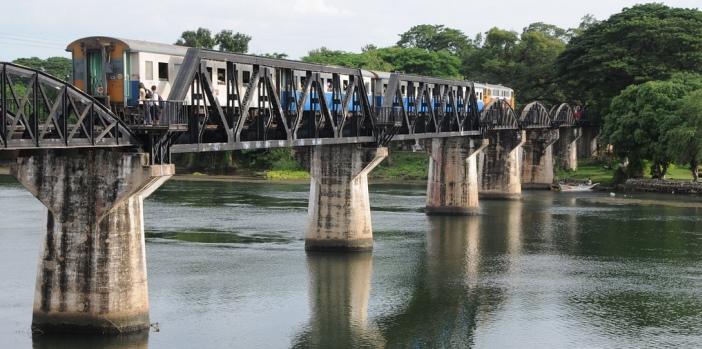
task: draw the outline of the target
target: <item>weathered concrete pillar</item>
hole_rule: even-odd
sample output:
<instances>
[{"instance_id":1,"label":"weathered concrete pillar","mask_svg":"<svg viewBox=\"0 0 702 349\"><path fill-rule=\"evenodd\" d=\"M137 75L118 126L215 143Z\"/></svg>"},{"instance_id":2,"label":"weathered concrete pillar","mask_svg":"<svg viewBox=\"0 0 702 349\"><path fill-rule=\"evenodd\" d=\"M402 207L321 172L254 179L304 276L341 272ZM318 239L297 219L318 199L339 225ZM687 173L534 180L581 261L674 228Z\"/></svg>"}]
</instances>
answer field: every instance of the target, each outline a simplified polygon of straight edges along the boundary
<instances>
[{"instance_id":1,"label":"weathered concrete pillar","mask_svg":"<svg viewBox=\"0 0 702 349\"><path fill-rule=\"evenodd\" d=\"M143 225L143 200L174 174L173 165L148 166L147 154L91 149L63 151L37 151L18 158L11 171L15 178L48 208L46 235L39 264L34 301L32 328L38 332L125 333L149 329L149 311Z\"/></svg>"},{"instance_id":2,"label":"weathered concrete pillar","mask_svg":"<svg viewBox=\"0 0 702 349\"><path fill-rule=\"evenodd\" d=\"M525 142L521 148L522 157L521 176L522 188L532 188L547 189L552 184L554 177L554 164L552 146L558 139L559 134L558 130L548 129L536 129L526 131L526 137Z\"/></svg>"},{"instance_id":3,"label":"weathered concrete pillar","mask_svg":"<svg viewBox=\"0 0 702 349\"><path fill-rule=\"evenodd\" d=\"M489 144L487 139L476 140L465 137L455 137L453 138L435 138L430 141L430 159L429 163L426 205L426 213L430 215L465 215L475 213L479 205L478 193L477 154Z\"/></svg>"},{"instance_id":4,"label":"weathered concrete pillar","mask_svg":"<svg viewBox=\"0 0 702 349\"><path fill-rule=\"evenodd\" d=\"M597 127L582 127L581 130L581 136L577 142L577 146L578 158L591 158L597 156L598 146L598 139L601 132L601 128Z\"/></svg>"},{"instance_id":5,"label":"weathered concrete pillar","mask_svg":"<svg viewBox=\"0 0 702 349\"><path fill-rule=\"evenodd\" d=\"M559 128L559 138L555 145L557 166L562 169L575 171L577 168L577 141L581 135L581 129L576 127Z\"/></svg>"},{"instance_id":6,"label":"weathered concrete pillar","mask_svg":"<svg viewBox=\"0 0 702 349\"><path fill-rule=\"evenodd\" d=\"M526 136L524 131L506 130L488 132L489 144L479 156L479 175L480 197L483 199L519 199L521 196L521 170L520 147L524 143Z\"/></svg>"},{"instance_id":7,"label":"weathered concrete pillar","mask_svg":"<svg viewBox=\"0 0 702 349\"><path fill-rule=\"evenodd\" d=\"M371 250L373 245L370 205L368 191L368 173L388 156L388 148L366 148L353 144L315 146L310 151L310 172L311 178L307 229L305 239L305 249L309 251L332 250L352 251Z\"/></svg>"}]
</instances>

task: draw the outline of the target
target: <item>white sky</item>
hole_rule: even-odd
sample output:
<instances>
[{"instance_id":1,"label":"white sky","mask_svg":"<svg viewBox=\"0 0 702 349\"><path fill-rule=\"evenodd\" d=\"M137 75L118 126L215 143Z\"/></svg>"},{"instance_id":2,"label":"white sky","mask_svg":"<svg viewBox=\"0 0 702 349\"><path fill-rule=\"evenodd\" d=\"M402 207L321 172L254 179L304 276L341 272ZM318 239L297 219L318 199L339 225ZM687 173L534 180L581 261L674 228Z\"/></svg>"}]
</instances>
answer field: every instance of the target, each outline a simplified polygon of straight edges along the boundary
<instances>
[{"instance_id":1,"label":"white sky","mask_svg":"<svg viewBox=\"0 0 702 349\"><path fill-rule=\"evenodd\" d=\"M330 48L358 52L362 46L372 43L380 47L392 45L398 40L398 35L416 24L440 24L459 29L471 37L494 26L519 31L530 23L540 21L567 28L576 26L584 15L590 13L598 19L605 19L615 12L643 1L615 0L560 1L552 0L503 0L499 1L421 0L388 1L376 0L175 0L132 0L110 1L60 0L20 0L16 1L3 1L0 25L0 60L5 61L21 57L35 56L44 57L61 55L68 56L64 50L68 43L80 37L100 35L169 43L175 42L182 32L202 26L216 32L224 28L247 33L253 37L250 46L250 53L283 52L295 58L305 55L309 50L323 46ZM702 8L702 0L657 0L670 6L692 8Z\"/></svg>"}]
</instances>

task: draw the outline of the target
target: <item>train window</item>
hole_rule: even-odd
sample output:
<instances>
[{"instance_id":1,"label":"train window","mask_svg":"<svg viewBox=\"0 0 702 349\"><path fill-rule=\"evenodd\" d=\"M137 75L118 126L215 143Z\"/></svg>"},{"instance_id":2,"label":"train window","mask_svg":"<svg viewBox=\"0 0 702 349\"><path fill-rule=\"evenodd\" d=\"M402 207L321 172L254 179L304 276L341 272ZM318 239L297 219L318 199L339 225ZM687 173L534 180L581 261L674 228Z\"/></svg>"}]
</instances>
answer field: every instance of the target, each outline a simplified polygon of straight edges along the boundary
<instances>
[{"instance_id":1,"label":"train window","mask_svg":"<svg viewBox=\"0 0 702 349\"><path fill-rule=\"evenodd\" d=\"M153 80L153 62L151 61L145 61L145 80Z\"/></svg>"},{"instance_id":2,"label":"train window","mask_svg":"<svg viewBox=\"0 0 702 349\"><path fill-rule=\"evenodd\" d=\"M306 78L301 76L300 79L300 88L303 89L305 88Z\"/></svg>"},{"instance_id":3,"label":"train window","mask_svg":"<svg viewBox=\"0 0 702 349\"><path fill-rule=\"evenodd\" d=\"M210 81L214 80L213 79L213 69L212 67L208 67L206 68Z\"/></svg>"},{"instance_id":4,"label":"train window","mask_svg":"<svg viewBox=\"0 0 702 349\"><path fill-rule=\"evenodd\" d=\"M242 74L242 83L247 84L250 82L251 72L249 71L243 71Z\"/></svg>"},{"instance_id":5,"label":"train window","mask_svg":"<svg viewBox=\"0 0 702 349\"><path fill-rule=\"evenodd\" d=\"M168 63L160 62L158 64L158 74L159 80L167 81L169 76L168 65Z\"/></svg>"},{"instance_id":6,"label":"train window","mask_svg":"<svg viewBox=\"0 0 702 349\"><path fill-rule=\"evenodd\" d=\"M220 84L222 85L226 83L226 70L222 68L218 68L217 71L217 78L218 84Z\"/></svg>"},{"instance_id":7,"label":"train window","mask_svg":"<svg viewBox=\"0 0 702 349\"><path fill-rule=\"evenodd\" d=\"M401 92L404 96L406 93L406 86L402 85L404 86L401 86Z\"/></svg>"},{"instance_id":8,"label":"train window","mask_svg":"<svg viewBox=\"0 0 702 349\"><path fill-rule=\"evenodd\" d=\"M365 82L364 86L365 84L365 88L367 94L368 93L370 89L370 84L369 82Z\"/></svg>"},{"instance_id":9,"label":"train window","mask_svg":"<svg viewBox=\"0 0 702 349\"><path fill-rule=\"evenodd\" d=\"M343 80L343 89L346 90L348 86L348 80Z\"/></svg>"}]
</instances>

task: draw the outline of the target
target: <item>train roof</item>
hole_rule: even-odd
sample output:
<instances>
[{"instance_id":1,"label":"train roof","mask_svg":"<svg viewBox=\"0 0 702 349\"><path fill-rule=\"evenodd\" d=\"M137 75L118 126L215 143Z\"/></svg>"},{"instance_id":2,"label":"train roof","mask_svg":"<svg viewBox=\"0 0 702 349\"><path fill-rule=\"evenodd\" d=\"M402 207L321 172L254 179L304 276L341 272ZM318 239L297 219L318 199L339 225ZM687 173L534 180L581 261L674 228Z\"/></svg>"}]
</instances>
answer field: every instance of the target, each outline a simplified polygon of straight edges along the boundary
<instances>
[{"instance_id":1,"label":"train roof","mask_svg":"<svg viewBox=\"0 0 702 349\"><path fill-rule=\"evenodd\" d=\"M65 50L70 51L72 46L76 44L87 43L107 44L117 42L121 43L128 47L131 52L145 52L163 54L185 56L188 47L168 44L145 41L102 36L93 36L89 37L81 38L71 42Z\"/></svg>"}]
</instances>

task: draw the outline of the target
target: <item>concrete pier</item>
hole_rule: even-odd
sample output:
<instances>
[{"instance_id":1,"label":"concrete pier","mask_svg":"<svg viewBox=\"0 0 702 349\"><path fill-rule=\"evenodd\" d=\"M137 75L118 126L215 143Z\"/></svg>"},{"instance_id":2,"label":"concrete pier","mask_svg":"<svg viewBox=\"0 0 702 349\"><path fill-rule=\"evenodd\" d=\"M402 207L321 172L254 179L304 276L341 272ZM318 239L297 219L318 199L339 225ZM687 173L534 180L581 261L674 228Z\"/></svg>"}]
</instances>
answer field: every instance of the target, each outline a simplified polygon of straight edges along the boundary
<instances>
[{"instance_id":1,"label":"concrete pier","mask_svg":"<svg viewBox=\"0 0 702 349\"><path fill-rule=\"evenodd\" d=\"M581 136L577 142L577 153L578 158L591 158L596 156L598 151L598 139L601 133L601 128L597 127L582 127L581 130Z\"/></svg>"},{"instance_id":2,"label":"concrete pier","mask_svg":"<svg viewBox=\"0 0 702 349\"><path fill-rule=\"evenodd\" d=\"M26 154L21 154L11 171L15 178L46 206L48 210L44 244L39 263L33 310L32 328L34 332L104 333L117 334L149 329L149 310L143 225L143 200L174 174L174 167L170 165L149 166L146 154L94 149L79 150L39 150Z\"/></svg>"},{"instance_id":3,"label":"concrete pier","mask_svg":"<svg viewBox=\"0 0 702 349\"><path fill-rule=\"evenodd\" d=\"M352 251L371 250L373 246L370 206L368 191L368 173L388 156L388 148L365 148L354 144L314 146L309 151L309 164L311 178L307 229L305 239L305 249L309 251L320 251L331 250Z\"/></svg>"},{"instance_id":4,"label":"concrete pier","mask_svg":"<svg viewBox=\"0 0 702 349\"><path fill-rule=\"evenodd\" d=\"M479 207L478 188L477 154L488 145L488 139L471 139L467 137L456 137L452 138L435 138L428 142L430 147L429 151L430 155L426 203L426 213L430 215L466 215L476 213Z\"/></svg>"},{"instance_id":5,"label":"concrete pier","mask_svg":"<svg viewBox=\"0 0 702 349\"><path fill-rule=\"evenodd\" d=\"M502 130L488 132L489 144L479 156L479 185L480 189L479 194L482 199L519 199L521 196L521 170L520 147L524 144L526 136L524 131L506 130Z\"/></svg>"},{"instance_id":6,"label":"concrete pier","mask_svg":"<svg viewBox=\"0 0 702 349\"><path fill-rule=\"evenodd\" d=\"M555 145L556 164L559 168L573 171L577 170L577 142L581 135L581 128L569 127L571 128L559 128L559 138Z\"/></svg>"},{"instance_id":7,"label":"concrete pier","mask_svg":"<svg viewBox=\"0 0 702 349\"><path fill-rule=\"evenodd\" d=\"M554 163L552 145L558 140L559 134L558 130L548 129L536 129L526 131L526 137L525 142L521 148L522 159L521 176L522 188L548 189L553 182L554 176Z\"/></svg>"}]
</instances>

